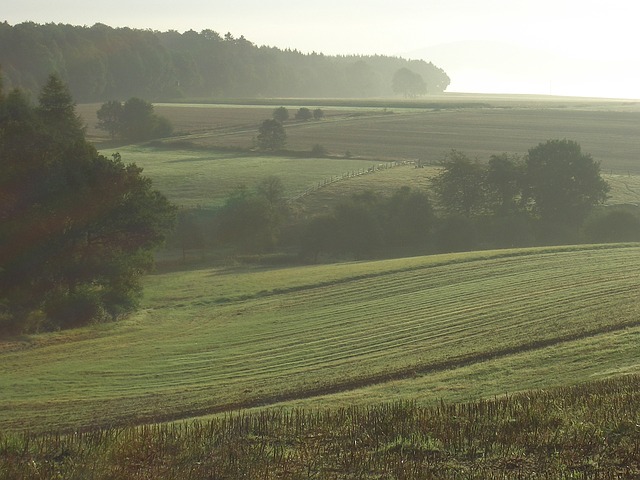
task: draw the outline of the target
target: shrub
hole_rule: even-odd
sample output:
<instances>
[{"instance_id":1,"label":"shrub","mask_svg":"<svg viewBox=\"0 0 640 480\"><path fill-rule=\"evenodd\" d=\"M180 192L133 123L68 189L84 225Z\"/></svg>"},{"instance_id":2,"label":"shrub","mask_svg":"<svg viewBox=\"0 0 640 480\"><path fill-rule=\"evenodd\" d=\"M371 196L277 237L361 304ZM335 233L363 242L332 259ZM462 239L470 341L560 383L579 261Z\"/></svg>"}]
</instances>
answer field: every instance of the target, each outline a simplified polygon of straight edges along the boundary
<instances>
[{"instance_id":1,"label":"shrub","mask_svg":"<svg viewBox=\"0 0 640 480\"><path fill-rule=\"evenodd\" d=\"M323 146L319 144L315 144L312 148L311 150L311 154L315 157L323 157L327 156L328 153L327 149Z\"/></svg>"},{"instance_id":2,"label":"shrub","mask_svg":"<svg viewBox=\"0 0 640 480\"><path fill-rule=\"evenodd\" d=\"M275 109L272 115L272 118L277 121L282 123L283 122L289 119L289 113L286 107L282 106Z\"/></svg>"},{"instance_id":3,"label":"shrub","mask_svg":"<svg viewBox=\"0 0 640 480\"><path fill-rule=\"evenodd\" d=\"M623 210L613 210L599 215L595 216L587 221L583 230L586 241L596 243L623 242L631 242L640 241L640 220L637 215L629 211Z\"/></svg>"},{"instance_id":4,"label":"shrub","mask_svg":"<svg viewBox=\"0 0 640 480\"><path fill-rule=\"evenodd\" d=\"M302 107L296 112L295 117L295 119L305 121L310 120L313 116L313 115L310 109L306 107Z\"/></svg>"},{"instance_id":5,"label":"shrub","mask_svg":"<svg viewBox=\"0 0 640 480\"><path fill-rule=\"evenodd\" d=\"M72 328L87 324L93 321L98 321L105 320L107 316L102 306L103 302L97 291L87 287L72 293L62 294L56 294L50 298L45 305L45 312L48 320L60 328Z\"/></svg>"}]
</instances>

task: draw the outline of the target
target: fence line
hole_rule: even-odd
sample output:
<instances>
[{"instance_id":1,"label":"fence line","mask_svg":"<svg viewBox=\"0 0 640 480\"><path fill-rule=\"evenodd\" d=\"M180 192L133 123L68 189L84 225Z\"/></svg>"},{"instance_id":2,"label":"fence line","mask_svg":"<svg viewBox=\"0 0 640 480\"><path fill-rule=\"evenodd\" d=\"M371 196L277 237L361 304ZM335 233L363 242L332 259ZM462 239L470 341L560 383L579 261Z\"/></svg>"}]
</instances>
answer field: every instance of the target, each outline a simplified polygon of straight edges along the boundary
<instances>
[{"instance_id":1,"label":"fence line","mask_svg":"<svg viewBox=\"0 0 640 480\"><path fill-rule=\"evenodd\" d=\"M350 172L345 172L341 175L332 176L317 183L317 185L308 188L303 192L290 198L289 201L293 202L298 200L329 185L351 178L357 177L405 165L415 164L417 162L409 161L395 161L391 162L379 163L368 168L364 168L353 170Z\"/></svg>"}]
</instances>

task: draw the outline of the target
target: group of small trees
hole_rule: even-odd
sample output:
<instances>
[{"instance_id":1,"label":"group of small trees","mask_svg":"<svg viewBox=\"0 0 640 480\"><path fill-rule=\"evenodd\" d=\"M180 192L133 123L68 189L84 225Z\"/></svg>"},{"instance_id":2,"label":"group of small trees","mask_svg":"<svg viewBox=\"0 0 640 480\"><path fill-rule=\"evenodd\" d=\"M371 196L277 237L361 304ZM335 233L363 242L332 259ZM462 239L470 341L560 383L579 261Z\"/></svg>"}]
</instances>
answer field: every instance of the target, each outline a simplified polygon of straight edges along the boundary
<instances>
[{"instance_id":1,"label":"group of small trees","mask_svg":"<svg viewBox=\"0 0 640 480\"><path fill-rule=\"evenodd\" d=\"M133 97L123 103L116 101L110 101L103 104L97 112L98 128L107 131L113 139L118 138L125 141L132 142L144 141L149 139L166 137L171 135L173 129L169 120L154 113L153 104L139 98Z\"/></svg>"},{"instance_id":2,"label":"group of small trees","mask_svg":"<svg viewBox=\"0 0 640 480\"><path fill-rule=\"evenodd\" d=\"M471 160L461 152L453 151L442 161L442 170L432 181L432 188L439 208L450 218L458 217L458 224L465 223L472 229L474 219L480 219L485 233L485 242L515 246L527 238L529 243L562 243L579 241L580 230L595 205L605 201L609 187L600 174L599 164L588 154L584 154L577 142L566 140L551 140L530 149L524 158L504 154L492 156L487 164Z\"/></svg>"},{"instance_id":3,"label":"group of small trees","mask_svg":"<svg viewBox=\"0 0 640 480\"><path fill-rule=\"evenodd\" d=\"M135 306L141 290L140 277L152 264L152 248L159 245L173 225L175 209L152 185L137 166L124 164L119 154L107 159L85 140L84 130L67 87L56 75L51 75L40 94L38 105L33 106L22 92L15 90L5 96L0 85L0 333L63 328L115 317Z\"/></svg>"}]
</instances>

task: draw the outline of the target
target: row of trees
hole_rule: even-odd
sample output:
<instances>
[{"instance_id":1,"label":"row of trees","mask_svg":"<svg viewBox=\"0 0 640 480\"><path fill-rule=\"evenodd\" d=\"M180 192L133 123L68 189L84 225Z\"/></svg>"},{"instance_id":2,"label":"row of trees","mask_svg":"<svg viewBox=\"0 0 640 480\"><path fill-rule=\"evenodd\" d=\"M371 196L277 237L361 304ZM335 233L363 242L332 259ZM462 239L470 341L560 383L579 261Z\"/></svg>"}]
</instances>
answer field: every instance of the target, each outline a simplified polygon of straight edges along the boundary
<instances>
[{"instance_id":1,"label":"row of trees","mask_svg":"<svg viewBox=\"0 0 640 480\"><path fill-rule=\"evenodd\" d=\"M314 109L313 111L307 107L300 107L296 112L294 116L295 120L303 121L307 121L312 119L317 120L324 118L324 111L319 108ZM286 107L282 106L277 108L273 111L272 118L282 123L290 119L289 111Z\"/></svg>"},{"instance_id":2,"label":"row of trees","mask_svg":"<svg viewBox=\"0 0 640 480\"><path fill-rule=\"evenodd\" d=\"M195 97L368 97L393 95L393 76L399 69L407 69L422 79L426 93L442 93L449 86L450 79L443 70L428 62L383 56L328 56L256 45L243 37L235 38L231 34L221 35L211 30L179 32L175 31L162 32L124 28L112 28L102 24L86 27L58 24L21 23L14 26L0 22L0 63L3 67L8 85L37 93L50 72L55 71L69 84L73 97L83 102L135 97L157 100L184 96Z\"/></svg>"},{"instance_id":3,"label":"row of trees","mask_svg":"<svg viewBox=\"0 0 640 480\"><path fill-rule=\"evenodd\" d=\"M359 259L377 256L397 256L425 252L436 218L432 205L426 193L407 187L401 187L388 197L370 191L352 196L339 202L331 213L310 219L301 229L298 240L300 252L303 258L314 261L322 254L333 256L347 256Z\"/></svg>"},{"instance_id":4,"label":"row of trees","mask_svg":"<svg viewBox=\"0 0 640 480\"><path fill-rule=\"evenodd\" d=\"M613 208L595 210L606 198L609 187L600 175L599 164L581 150L577 143L569 140L551 140L530 149L524 157L504 154L492 156L486 164L469 158L462 152L452 151L443 159L440 172L433 178L429 189L425 191L402 187L387 196L370 191L343 199L328 213L304 220L293 218L285 200L284 188L278 178L268 178L253 190L240 189L229 198L214 220L210 220L211 238L219 245L234 246L244 252L266 252L285 245L308 260L317 261L320 256L360 258L493 248L584 242L640 241L640 221L634 212Z\"/></svg>"},{"instance_id":5,"label":"row of trees","mask_svg":"<svg viewBox=\"0 0 640 480\"><path fill-rule=\"evenodd\" d=\"M51 75L40 93L37 105L33 105L22 91L14 90L6 95L0 84L0 333L63 328L113 318L135 307L141 291L140 276L152 266L152 252L163 240L173 226L176 210L152 185L136 165L124 163L118 154L107 159L85 140L84 130L68 88L57 75Z\"/></svg>"}]
</instances>

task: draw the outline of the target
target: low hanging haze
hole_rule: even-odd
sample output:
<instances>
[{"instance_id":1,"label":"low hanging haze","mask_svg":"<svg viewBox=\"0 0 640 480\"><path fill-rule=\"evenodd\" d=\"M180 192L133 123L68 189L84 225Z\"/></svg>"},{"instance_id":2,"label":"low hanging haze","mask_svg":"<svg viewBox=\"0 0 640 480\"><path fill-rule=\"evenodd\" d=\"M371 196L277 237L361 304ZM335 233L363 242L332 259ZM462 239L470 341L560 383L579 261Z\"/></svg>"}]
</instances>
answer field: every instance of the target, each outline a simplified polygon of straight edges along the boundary
<instances>
[{"instance_id":1,"label":"low hanging haze","mask_svg":"<svg viewBox=\"0 0 640 480\"><path fill-rule=\"evenodd\" d=\"M378 54L430 61L447 72L452 80L447 92L522 93L640 99L640 34L637 25L640 4L635 0L371 0L364 1L328 0L311 2L302 0L152 0L98 0L91 2L75 0L21 0L4 4L0 18L12 25L26 21L92 26L95 22L117 27L179 31L211 29L223 35L229 31L235 37L243 36L254 44L296 49L304 53L318 52L328 55Z\"/></svg>"}]
</instances>

